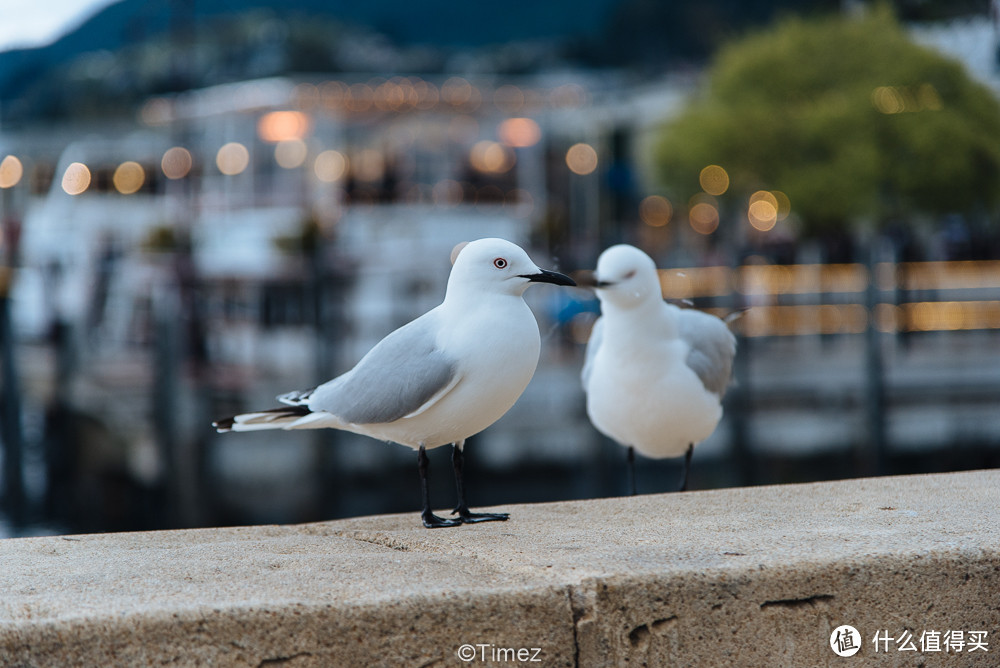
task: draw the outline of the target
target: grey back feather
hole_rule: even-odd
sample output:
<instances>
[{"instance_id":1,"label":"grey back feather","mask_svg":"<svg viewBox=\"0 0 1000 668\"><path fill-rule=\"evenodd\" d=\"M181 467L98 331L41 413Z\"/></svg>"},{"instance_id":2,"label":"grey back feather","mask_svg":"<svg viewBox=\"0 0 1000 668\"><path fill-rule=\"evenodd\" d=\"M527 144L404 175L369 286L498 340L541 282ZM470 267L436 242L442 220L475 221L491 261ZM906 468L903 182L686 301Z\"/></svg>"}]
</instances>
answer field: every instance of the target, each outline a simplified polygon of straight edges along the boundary
<instances>
[{"instance_id":1,"label":"grey back feather","mask_svg":"<svg viewBox=\"0 0 1000 668\"><path fill-rule=\"evenodd\" d=\"M433 326L432 311L393 332L380 342L350 371L320 386L307 395L309 407L312 411L326 411L352 424L375 424L392 422L416 411L454 380L456 369L455 363L436 347Z\"/></svg>"},{"instance_id":2,"label":"grey back feather","mask_svg":"<svg viewBox=\"0 0 1000 668\"><path fill-rule=\"evenodd\" d=\"M680 309L677 315L679 337L691 346L685 362L698 376L707 390L716 394L721 398L730 385L732 373L732 366L736 351L736 339L723 320L695 309Z\"/></svg>"}]
</instances>

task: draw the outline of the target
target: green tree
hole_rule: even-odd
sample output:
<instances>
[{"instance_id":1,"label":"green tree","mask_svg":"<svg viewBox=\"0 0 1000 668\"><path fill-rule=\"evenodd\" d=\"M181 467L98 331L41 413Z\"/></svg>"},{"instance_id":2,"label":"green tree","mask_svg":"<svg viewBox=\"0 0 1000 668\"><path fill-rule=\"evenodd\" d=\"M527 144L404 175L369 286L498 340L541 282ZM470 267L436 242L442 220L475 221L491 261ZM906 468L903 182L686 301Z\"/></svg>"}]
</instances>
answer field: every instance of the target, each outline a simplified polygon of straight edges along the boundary
<instances>
[{"instance_id":1,"label":"green tree","mask_svg":"<svg viewBox=\"0 0 1000 668\"><path fill-rule=\"evenodd\" d=\"M970 79L961 64L912 43L888 10L875 10L863 18L788 19L769 30L724 47L710 71L706 87L681 115L665 126L655 154L660 180L674 196L685 199L699 190L698 174L706 164L719 164L729 172L731 185L727 197L736 198L762 188L785 191L807 234L869 220L879 222L916 213L979 212L993 209L1000 198L1000 105L987 88Z\"/></svg>"}]
</instances>

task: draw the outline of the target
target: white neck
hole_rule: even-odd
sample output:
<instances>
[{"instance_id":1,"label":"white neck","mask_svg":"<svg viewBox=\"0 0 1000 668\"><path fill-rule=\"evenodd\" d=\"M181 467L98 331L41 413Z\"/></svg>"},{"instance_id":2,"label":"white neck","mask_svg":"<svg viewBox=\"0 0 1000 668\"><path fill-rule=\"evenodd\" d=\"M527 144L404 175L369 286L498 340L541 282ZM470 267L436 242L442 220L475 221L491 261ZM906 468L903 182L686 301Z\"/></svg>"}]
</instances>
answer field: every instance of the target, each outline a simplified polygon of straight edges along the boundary
<instances>
[{"instance_id":1,"label":"white neck","mask_svg":"<svg viewBox=\"0 0 1000 668\"><path fill-rule=\"evenodd\" d=\"M652 295L639 301L626 306L619 305L609 300L602 300L601 306L606 328L616 331L615 337L620 336L630 339L648 337L651 333L655 336L665 338L679 336L675 309L662 301L659 295Z\"/></svg>"}]
</instances>

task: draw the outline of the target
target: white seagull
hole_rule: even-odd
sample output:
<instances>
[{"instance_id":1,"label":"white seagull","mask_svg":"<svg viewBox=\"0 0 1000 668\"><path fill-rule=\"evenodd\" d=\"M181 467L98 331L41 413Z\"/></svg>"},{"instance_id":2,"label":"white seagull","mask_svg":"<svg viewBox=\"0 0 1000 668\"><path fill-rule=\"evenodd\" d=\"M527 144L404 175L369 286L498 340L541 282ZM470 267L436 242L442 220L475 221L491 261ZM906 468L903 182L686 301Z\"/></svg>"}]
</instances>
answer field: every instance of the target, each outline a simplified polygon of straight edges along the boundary
<instances>
[{"instance_id":1,"label":"white seagull","mask_svg":"<svg viewBox=\"0 0 1000 668\"><path fill-rule=\"evenodd\" d=\"M722 415L721 400L730 382L737 341L724 320L696 309L683 309L664 301L655 264L649 256L635 247L623 244L607 248L599 257L596 269L587 283L594 287L601 304L602 315L596 321L588 344L582 374L588 417L598 430L627 448L632 495L635 491L634 450L652 458L685 457L681 491L685 490L693 447L712 434Z\"/></svg>"},{"instance_id":2,"label":"white seagull","mask_svg":"<svg viewBox=\"0 0 1000 668\"><path fill-rule=\"evenodd\" d=\"M539 269L519 246L501 239L487 238L456 247L443 303L383 338L351 370L311 390L291 392L278 397L285 407L227 418L213 423L219 432L270 429L335 428L405 445L417 450L423 502L422 521L429 528L455 526L464 523L507 519L507 513L479 514L469 512L462 482L463 448L466 439L490 426L513 406L533 376L539 358L540 338L536 319L521 296L535 281L567 286L576 284L567 275ZM457 519L445 519L432 514L428 493L426 449L453 443L453 463L458 494Z\"/></svg>"}]
</instances>

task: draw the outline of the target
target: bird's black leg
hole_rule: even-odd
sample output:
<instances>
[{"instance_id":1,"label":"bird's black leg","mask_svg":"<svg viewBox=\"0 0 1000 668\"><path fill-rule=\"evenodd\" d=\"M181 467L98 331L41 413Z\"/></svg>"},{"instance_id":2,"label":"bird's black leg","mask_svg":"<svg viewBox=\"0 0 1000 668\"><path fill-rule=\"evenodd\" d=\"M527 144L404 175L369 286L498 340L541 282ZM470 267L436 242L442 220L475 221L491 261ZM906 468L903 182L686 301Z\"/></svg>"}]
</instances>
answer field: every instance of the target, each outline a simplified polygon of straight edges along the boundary
<instances>
[{"instance_id":1,"label":"bird's black leg","mask_svg":"<svg viewBox=\"0 0 1000 668\"><path fill-rule=\"evenodd\" d=\"M635 452L633 446L629 446L627 449L628 477L630 489L630 494L633 496L637 495L636 475L635 466Z\"/></svg>"},{"instance_id":2,"label":"bird's black leg","mask_svg":"<svg viewBox=\"0 0 1000 668\"><path fill-rule=\"evenodd\" d=\"M465 497L463 477L464 457L463 442L453 444L452 461L455 475L458 503L451 514L458 514L462 523L474 523L488 521L503 521L509 518L509 513L470 513Z\"/></svg>"},{"instance_id":3,"label":"bird's black leg","mask_svg":"<svg viewBox=\"0 0 1000 668\"><path fill-rule=\"evenodd\" d=\"M421 445L418 451L418 466L420 475L423 506L421 517L424 526L428 528L436 528L458 526L462 523L461 520L444 519L432 513L429 497L428 472L428 459L425 451L425 447Z\"/></svg>"},{"instance_id":4,"label":"bird's black leg","mask_svg":"<svg viewBox=\"0 0 1000 668\"><path fill-rule=\"evenodd\" d=\"M680 487L678 491L683 492L687 490L689 469L693 451L693 444L690 444L685 454L684 465Z\"/></svg>"}]
</instances>

